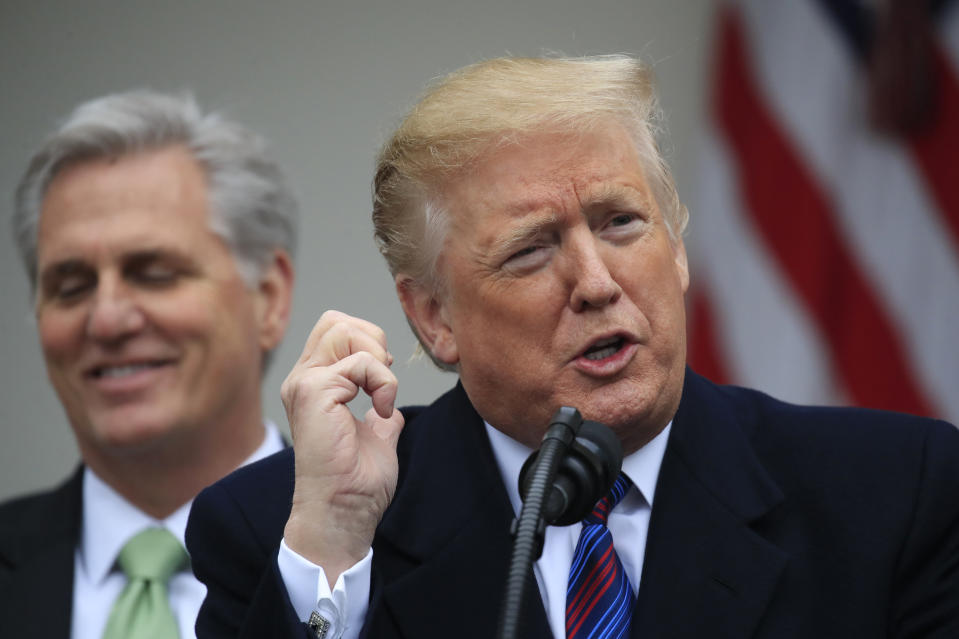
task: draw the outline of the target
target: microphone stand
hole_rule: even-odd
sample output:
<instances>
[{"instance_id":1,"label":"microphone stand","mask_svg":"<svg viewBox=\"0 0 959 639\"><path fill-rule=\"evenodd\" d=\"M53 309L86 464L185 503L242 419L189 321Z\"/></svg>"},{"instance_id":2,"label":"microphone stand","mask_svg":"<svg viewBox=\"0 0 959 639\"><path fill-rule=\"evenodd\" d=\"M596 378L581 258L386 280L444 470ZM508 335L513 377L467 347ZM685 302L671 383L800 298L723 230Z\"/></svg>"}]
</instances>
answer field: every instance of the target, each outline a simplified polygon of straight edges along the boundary
<instances>
[{"instance_id":1,"label":"microphone stand","mask_svg":"<svg viewBox=\"0 0 959 639\"><path fill-rule=\"evenodd\" d=\"M519 517L513 521L511 531L514 541L498 635L499 639L514 639L517 633L523 597L532 573L532 565L542 554L546 525L568 526L583 521L601 497L609 492L620 473L623 457L622 447L615 433L604 424L584 420L575 408L562 407L554 416L544 436L542 447L527 459L520 473L519 481L523 504Z\"/></svg>"},{"instance_id":2,"label":"microphone stand","mask_svg":"<svg viewBox=\"0 0 959 639\"><path fill-rule=\"evenodd\" d=\"M576 408L561 407L554 416L543 439L519 518L514 520L511 532L514 537L514 548L509 567L503 608L497 635L501 639L514 639L517 632L525 586L531 575L533 562L539 558L542 552L546 524L543 514L544 504L565 453L575 439L583 419Z\"/></svg>"}]
</instances>

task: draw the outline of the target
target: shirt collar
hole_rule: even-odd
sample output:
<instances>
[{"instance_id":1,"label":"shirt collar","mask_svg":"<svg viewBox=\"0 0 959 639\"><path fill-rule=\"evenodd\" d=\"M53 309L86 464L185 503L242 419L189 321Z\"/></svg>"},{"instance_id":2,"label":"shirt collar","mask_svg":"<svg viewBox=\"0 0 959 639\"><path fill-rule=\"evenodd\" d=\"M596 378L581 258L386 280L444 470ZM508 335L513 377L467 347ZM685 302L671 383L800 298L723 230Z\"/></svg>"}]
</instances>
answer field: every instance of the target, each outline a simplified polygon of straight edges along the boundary
<instances>
[{"instance_id":1,"label":"shirt collar","mask_svg":"<svg viewBox=\"0 0 959 639\"><path fill-rule=\"evenodd\" d=\"M122 547L133 535L148 527L165 527L185 546L185 531L192 500L184 504L164 520L158 520L144 513L118 493L94 473L89 467L85 467L83 478L83 512L81 537L78 548L80 559L92 583L100 583L109 574ZM284 448L284 443L275 424L267 419L262 443L240 466L254 462Z\"/></svg>"},{"instance_id":2,"label":"shirt collar","mask_svg":"<svg viewBox=\"0 0 959 639\"><path fill-rule=\"evenodd\" d=\"M653 502L660 469L664 455L672 422L670 421L662 431L642 448L624 458L621 470L632 480L636 491L630 490L621 502L624 508L631 509L642 505L642 501L636 505L637 500L643 500L651 507ZM531 453L531 449L484 422L494 455L515 513L519 514L522 504L518 486L518 479L523 464ZM636 492L635 498L630 496Z\"/></svg>"}]
</instances>

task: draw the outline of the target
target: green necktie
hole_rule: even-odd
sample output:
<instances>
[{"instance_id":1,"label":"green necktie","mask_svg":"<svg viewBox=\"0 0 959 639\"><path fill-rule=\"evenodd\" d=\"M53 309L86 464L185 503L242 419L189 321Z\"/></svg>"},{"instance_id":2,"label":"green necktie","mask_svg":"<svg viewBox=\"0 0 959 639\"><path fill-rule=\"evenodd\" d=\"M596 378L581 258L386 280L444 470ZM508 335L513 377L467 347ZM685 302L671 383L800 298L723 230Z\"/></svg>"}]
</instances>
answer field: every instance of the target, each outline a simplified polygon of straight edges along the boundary
<instances>
[{"instance_id":1,"label":"green necktie","mask_svg":"<svg viewBox=\"0 0 959 639\"><path fill-rule=\"evenodd\" d=\"M179 637L178 626L169 603L167 589L169 578L187 562L187 555L181 543L168 531L162 528L148 528L131 538L120 551L117 562L127 576L128 582L114 604L103 635L103 639L175 639Z\"/></svg>"}]
</instances>

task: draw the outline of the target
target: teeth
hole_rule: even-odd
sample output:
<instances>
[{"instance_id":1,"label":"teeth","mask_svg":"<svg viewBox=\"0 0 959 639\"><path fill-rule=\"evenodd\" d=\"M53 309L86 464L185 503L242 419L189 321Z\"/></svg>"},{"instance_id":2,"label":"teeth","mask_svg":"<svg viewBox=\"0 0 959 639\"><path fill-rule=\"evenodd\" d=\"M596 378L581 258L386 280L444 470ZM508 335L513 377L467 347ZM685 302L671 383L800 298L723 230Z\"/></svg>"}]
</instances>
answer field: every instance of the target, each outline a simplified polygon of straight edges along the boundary
<instances>
[{"instance_id":1,"label":"teeth","mask_svg":"<svg viewBox=\"0 0 959 639\"><path fill-rule=\"evenodd\" d=\"M622 340L618 337L611 337L597 342L584 353L585 357L590 360L601 360L614 354L620 349Z\"/></svg>"},{"instance_id":2,"label":"teeth","mask_svg":"<svg viewBox=\"0 0 959 639\"><path fill-rule=\"evenodd\" d=\"M589 352L585 353L585 357L590 360L600 360L615 354L618 350L618 346L610 346L602 349Z\"/></svg>"},{"instance_id":3,"label":"teeth","mask_svg":"<svg viewBox=\"0 0 959 639\"><path fill-rule=\"evenodd\" d=\"M145 369L151 368L151 364L138 364L136 365L129 365L103 368L99 371L98 376L101 377L115 378L130 375Z\"/></svg>"}]
</instances>

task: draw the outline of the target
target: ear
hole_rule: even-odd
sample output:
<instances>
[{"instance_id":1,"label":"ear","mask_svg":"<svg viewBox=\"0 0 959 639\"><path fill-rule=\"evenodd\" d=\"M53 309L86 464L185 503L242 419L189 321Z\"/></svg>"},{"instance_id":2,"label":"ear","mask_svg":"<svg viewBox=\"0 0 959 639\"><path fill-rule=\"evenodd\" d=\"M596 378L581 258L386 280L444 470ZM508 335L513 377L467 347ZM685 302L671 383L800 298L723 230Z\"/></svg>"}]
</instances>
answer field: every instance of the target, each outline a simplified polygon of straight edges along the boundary
<instances>
[{"instance_id":1,"label":"ear","mask_svg":"<svg viewBox=\"0 0 959 639\"><path fill-rule=\"evenodd\" d=\"M259 280L255 294L255 311L258 323L260 345L264 352L268 352L277 346L281 340L289 323L294 277L294 271L290 257L285 251L275 250L270 264L264 270Z\"/></svg>"},{"instance_id":2,"label":"ear","mask_svg":"<svg viewBox=\"0 0 959 639\"><path fill-rule=\"evenodd\" d=\"M687 292L690 282L687 257L684 242L680 236L674 242L674 261L682 286L683 294Z\"/></svg>"},{"instance_id":3,"label":"ear","mask_svg":"<svg viewBox=\"0 0 959 639\"><path fill-rule=\"evenodd\" d=\"M422 342L436 360L452 366L456 365L459 359L455 338L444 301L405 274L398 274L395 278L396 290L405 314Z\"/></svg>"}]
</instances>

